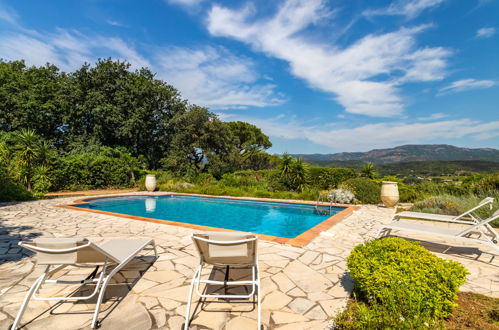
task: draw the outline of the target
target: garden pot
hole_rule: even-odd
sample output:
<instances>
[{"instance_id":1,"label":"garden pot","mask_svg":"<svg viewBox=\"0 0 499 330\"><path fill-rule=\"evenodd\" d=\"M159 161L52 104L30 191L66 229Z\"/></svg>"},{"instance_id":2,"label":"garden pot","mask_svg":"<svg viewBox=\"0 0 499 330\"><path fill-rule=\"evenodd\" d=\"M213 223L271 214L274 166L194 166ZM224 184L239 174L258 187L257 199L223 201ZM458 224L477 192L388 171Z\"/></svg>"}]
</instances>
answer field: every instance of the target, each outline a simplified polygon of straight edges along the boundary
<instances>
[{"instance_id":1,"label":"garden pot","mask_svg":"<svg viewBox=\"0 0 499 330\"><path fill-rule=\"evenodd\" d=\"M391 208L397 205L397 204L399 200L398 182L384 181L382 182L381 193L381 199L385 207Z\"/></svg>"},{"instance_id":2,"label":"garden pot","mask_svg":"<svg viewBox=\"0 0 499 330\"><path fill-rule=\"evenodd\" d=\"M157 183L155 175L147 175L145 181L145 186L148 192L153 192L156 188Z\"/></svg>"}]
</instances>

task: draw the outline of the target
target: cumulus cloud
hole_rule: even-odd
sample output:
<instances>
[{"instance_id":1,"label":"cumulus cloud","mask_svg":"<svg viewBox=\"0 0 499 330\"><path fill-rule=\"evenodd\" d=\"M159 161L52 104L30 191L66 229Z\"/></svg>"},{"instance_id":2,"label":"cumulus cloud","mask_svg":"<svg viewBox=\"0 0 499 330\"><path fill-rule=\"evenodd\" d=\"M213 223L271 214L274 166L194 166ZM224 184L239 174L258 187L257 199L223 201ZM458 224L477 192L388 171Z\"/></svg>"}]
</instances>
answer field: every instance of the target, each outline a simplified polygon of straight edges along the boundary
<instances>
[{"instance_id":1,"label":"cumulus cloud","mask_svg":"<svg viewBox=\"0 0 499 330\"><path fill-rule=\"evenodd\" d=\"M281 116L264 119L235 114L221 118L225 120L241 120L253 123L261 128L263 132L273 137L288 139L305 139L311 142L328 147L338 151L366 151L375 148L384 148L402 144L413 144L430 143L435 140L467 138L478 140L490 139L499 136L499 121L485 122L466 118L455 120L434 120L426 122L413 123L404 121L386 122L371 124L348 128L333 123L309 124L294 118L288 119Z\"/></svg>"},{"instance_id":2,"label":"cumulus cloud","mask_svg":"<svg viewBox=\"0 0 499 330\"><path fill-rule=\"evenodd\" d=\"M439 94L455 93L460 92L479 89L485 89L490 88L497 85L496 81L488 80L466 79L455 81L439 90Z\"/></svg>"},{"instance_id":3,"label":"cumulus cloud","mask_svg":"<svg viewBox=\"0 0 499 330\"><path fill-rule=\"evenodd\" d=\"M392 3L386 8L371 10L367 10L362 13L366 16L391 15L395 15L404 16L408 19L412 19L420 15L424 11L428 9L436 7L442 3L447 0L399 0Z\"/></svg>"},{"instance_id":4,"label":"cumulus cloud","mask_svg":"<svg viewBox=\"0 0 499 330\"><path fill-rule=\"evenodd\" d=\"M337 102L344 106L347 112L371 116L390 117L400 114L405 106L399 92L399 85L409 81L429 81L442 79L445 75L446 58L452 54L449 50L441 47L432 47L418 48L415 37L430 26L425 25L412 28L405 28L385 34L369 34L343 48L331 42L314 42L300 33L317 23L329 12L321 0L300 1L296 0L287 0L279 8L275 15L264 19L253 19L254 9L251 5L239 10L234 10L214 4L209 13L207 27L212 35L233 38L251 45L254 49L288 62L292 74L305 80L310 86L333 94Z\"/></svg>"},{"instance_id":5,"label":"cumulus cloud","mask_svg":"<svg viewBox=\"0 0 499 330\"><path fill-rule=\"evenodd\" d=\"M214 109L223 109L246 108L250 106L258 107L279 105L285 101L283 97L275 93L275 85L267 83L258 83L259 76L254 68L254 63L249 59L236 56L224 48L207 47L193 48L170 47L159 51L156 55L156 63L160 77L171 83L181 91L183 95L187 95L190 101L197 104L208 106Z\"/></svg>"},{"instance_id":6,"label":"cumulus cloud","mask_svg":"<svg viewBox=\"0 0 499 330\"><path fill-rule=\"evenodd\" d=\"M481 39L489 38L495 35L496 31L496 29L492 27L485 27L477 30L475 37Z\"/></svg>"}]
</instances>

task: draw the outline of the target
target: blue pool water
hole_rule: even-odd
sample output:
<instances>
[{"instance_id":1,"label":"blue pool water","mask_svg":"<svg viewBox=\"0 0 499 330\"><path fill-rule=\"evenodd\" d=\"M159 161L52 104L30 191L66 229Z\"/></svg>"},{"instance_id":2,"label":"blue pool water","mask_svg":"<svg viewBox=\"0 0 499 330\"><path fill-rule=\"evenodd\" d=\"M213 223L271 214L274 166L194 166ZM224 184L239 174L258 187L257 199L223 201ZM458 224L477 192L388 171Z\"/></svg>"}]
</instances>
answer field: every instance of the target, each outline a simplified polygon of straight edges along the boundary
<instances>
[{"instance_id":1,"label":"blue pool water","mask_svg":"<svg viewBox=\"0 0 499 330\"><path fill-rule=\"evenodd\" d=\"M324 207L319 213L313 205L278 202L255 201L174 195L167 195L163 196L138 196L116 197L93 199L87 199L88 204L74 205L79 207L143 217L187 223L269 235L289 238L293 238L313 227L333 215L344 209L343 207L333 207L329 213L329 207Z\"/></svg>"}]
</instances>

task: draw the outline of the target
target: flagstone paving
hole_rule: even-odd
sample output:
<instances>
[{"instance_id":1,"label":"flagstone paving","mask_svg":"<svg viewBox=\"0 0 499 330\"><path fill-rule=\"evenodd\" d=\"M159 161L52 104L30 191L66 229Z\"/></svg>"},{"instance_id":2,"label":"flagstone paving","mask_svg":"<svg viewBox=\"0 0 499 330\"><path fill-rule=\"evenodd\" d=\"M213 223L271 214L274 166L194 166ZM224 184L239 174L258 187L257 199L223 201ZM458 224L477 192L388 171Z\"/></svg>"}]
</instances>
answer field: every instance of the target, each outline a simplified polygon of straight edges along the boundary
<instances>
[{"instance_id":1,"label":"flagstone paving","mask_svg":"<svg viewBox=\"0 0 499 330\"><path fill-rule=\"evenodd\" d=\"M96 240L118 237L153 237L158 245L159 258L155 261L151 254L138 258L115 276L114 283L109 289L100 317L104 318L101 329L181 329L184 319L190 279L199 259L190 239L191 229L60 208L54 206L73 202L75 197L0 205L0 328L4 329L11 324L27 290L43 269L36 265L33 255L17 246L18 241L39 236L48 237L85 237ZM390 221L395 211L377 206L364 206L304 247L299 248L266 241L259 242L259 254L262 283L262 321L267 329L326 329L332 326L331 318L344 308L353 286L346 269L346 257L354 246L377 236L381 225ZM442 257L459 261L470 271L467 282L461 289L499 297L499 262L486 249L470 247L462 249L453 248L444 255L445 245L426 244L431 251ZM27 329L77 329L89 327L95 300L78 303L53 303L32 301L22 320ZM256 311L252 303L216 301L200 305L192 322L191 329L256 329ZM65 294L73 291L47 286L42 287L41 294ZM74 278L85 278L89 269L73 269L68 274ZM92 287L85 287L72 294L85 296ZM246 276L241 272L233 271L230 278Z\"/></svg>"}]
</instances>

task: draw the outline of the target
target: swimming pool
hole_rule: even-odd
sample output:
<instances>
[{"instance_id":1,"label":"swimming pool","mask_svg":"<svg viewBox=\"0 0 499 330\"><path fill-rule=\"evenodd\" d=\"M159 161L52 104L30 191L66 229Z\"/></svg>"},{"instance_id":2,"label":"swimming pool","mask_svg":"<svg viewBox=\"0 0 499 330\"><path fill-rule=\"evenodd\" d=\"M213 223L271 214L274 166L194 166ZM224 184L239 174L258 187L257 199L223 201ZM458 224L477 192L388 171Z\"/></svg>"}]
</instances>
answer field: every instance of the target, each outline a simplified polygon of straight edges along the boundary
<instances>
[{"instance_id":1,"label":"swimming pool","mask_svg":"<svg viewBox=\"0 0 499 330\"><path fill-rule=\"evenodd\" d=\"M83 209L101 211L152 219L178 222L203 226L221 228L287 238L294 238L323 222L337 213L342 211L346 207L323 207L317 211L315 205L306 204L250 200L180 195L147 196L135 195L131 196L96 198L85 199L82 204L76 204L71 206Z\"/></svg>"}]
</instances>

